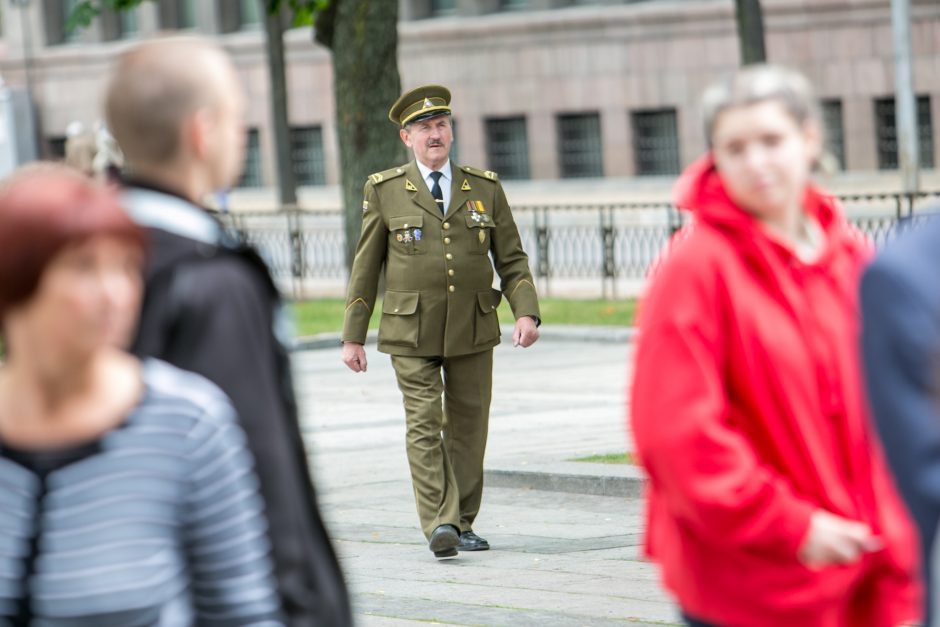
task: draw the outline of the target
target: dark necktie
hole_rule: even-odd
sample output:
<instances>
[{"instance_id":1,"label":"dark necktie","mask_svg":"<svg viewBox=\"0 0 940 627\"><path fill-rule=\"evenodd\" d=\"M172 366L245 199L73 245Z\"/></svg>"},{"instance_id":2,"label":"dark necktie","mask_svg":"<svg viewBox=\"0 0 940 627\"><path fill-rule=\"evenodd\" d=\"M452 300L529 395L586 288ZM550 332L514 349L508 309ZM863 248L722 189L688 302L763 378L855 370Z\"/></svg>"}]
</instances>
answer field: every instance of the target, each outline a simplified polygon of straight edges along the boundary
<instances>
[{"instance_id":1,"label":"dark necktie","mask_svg":"<svg viewBox=\"0 0 940 627\"><path fill-rule=\"evenodd\" d=\"M444 203L442 189L439 183L443 173L438 171L434 171L429 174L434 179L434 183L430 191L436 202L439 209L441 210L442 214L445 213Z\"/></svg>"}]
</instances>

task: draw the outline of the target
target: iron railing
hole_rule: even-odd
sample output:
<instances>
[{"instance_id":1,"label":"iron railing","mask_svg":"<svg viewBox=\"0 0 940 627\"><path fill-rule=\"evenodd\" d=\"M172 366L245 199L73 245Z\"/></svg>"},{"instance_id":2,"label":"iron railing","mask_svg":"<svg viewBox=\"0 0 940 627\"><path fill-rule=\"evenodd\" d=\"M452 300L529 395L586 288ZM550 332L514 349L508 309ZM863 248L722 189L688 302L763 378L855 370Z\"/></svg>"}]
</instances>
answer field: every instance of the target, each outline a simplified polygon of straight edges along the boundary
<instances>
[{"instance_id":1,"label":"iron railing","mask_svg":"<svg viewBox=\"0 0 940 627\"><path fill-rule=\"evenodd\" d=\"M664 246L685 221L685 213L668 203L609 203L605 204L523 206L512 209L524 246L529 255L531 268L544 295L593 294L604 297L618 297L637 290ZM279 283L298 298L311 291L323 293L318 284L327 284L340 293L347 277L342 214L336 210L293 210L230 213L223 216L228 225L238 230L259 249ZM891 193L840 196L850 221L879 246L889 240L900 225L913 224L923 217L940 210L940 191L912 195Z\"/></svg>"}]
</instances>

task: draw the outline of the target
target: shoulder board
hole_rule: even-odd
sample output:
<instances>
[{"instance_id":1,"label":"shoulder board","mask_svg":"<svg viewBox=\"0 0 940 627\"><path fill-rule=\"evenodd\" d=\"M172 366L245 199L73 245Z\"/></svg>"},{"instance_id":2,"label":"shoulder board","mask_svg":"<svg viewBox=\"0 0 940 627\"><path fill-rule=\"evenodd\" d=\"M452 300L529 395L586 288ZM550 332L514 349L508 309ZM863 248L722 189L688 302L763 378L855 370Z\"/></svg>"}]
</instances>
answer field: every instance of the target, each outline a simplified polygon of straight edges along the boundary
<instances>
[{"instance_id":1,"label":"shoulder board","mask_svg":"<svg viewBox=\"0 0 940 627\"><path fill-rule=\"evenodd\" d=\"M495 172L487 170L481 170L467 166L461 166L460 169L469 174L482 178L495 181L498 180L498 174Z\"/></svg>"},{"instance_id":2,"label":"shoulder board","mask_svg":"<svg viewBox=\"0 0 940 627\"><path fill-rule=\"evenodd\" d=\"M375 185L402 175L405 170L404 166L398 166L400 167L391 168L382 172L376 173L369 175L368 179Z\"/></svg>"}]
</instances>

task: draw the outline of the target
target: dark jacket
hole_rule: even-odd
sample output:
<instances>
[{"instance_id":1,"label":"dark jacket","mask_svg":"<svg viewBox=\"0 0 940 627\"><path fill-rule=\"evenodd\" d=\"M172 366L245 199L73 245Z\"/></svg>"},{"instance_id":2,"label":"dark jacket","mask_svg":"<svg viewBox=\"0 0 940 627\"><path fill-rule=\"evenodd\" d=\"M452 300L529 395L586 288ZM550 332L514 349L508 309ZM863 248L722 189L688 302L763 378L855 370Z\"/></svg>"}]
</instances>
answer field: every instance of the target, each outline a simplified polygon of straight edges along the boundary
<instances>
[{"instance_id":1,"label":"dark jacket","mask_svg":"<svg viewBox=\"0 0 940 627\"><path fill-rule=\"evenodd\" d=\"M351 624L348 596L339 566L318 510L299 425L287 350L278 332L282 302L266 266L253 249L226 236L219 224L200 208L170 194L134 187L125 192L125 203L133 217L150 231L151 246L143 308L133 352L141 356L154 356L203 375L217 384L232 399L254 455L266 508L279 591L290 626L343 626Z\"/></svg>"},{"instance_id":2,"label":"dark jacket","mask_svg":"<svg viewBox=\"0 0 940 627\"><path fill-rule=\"evenodd\" d=\"M922 561L926 568L932 615L937 615L936 583L938 578L933 558L940 515L940 282L940 220L934 218L928 224L904 233L884 250L864 274L861 287L861 302L863 317L862 347L869 397L873 415L899 488L917 525L921 538Z\"/></svg>"}]
</instances>

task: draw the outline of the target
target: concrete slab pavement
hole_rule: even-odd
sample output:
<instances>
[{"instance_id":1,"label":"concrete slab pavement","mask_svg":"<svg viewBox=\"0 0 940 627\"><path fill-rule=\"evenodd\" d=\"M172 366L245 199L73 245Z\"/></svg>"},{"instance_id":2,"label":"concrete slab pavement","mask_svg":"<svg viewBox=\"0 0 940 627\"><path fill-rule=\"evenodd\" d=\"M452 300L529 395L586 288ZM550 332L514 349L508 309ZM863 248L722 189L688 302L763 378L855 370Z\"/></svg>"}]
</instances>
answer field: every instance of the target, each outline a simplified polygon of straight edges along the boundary
<instances>
[{"instance_id":1,"label":"concrete slab pavement","mask_svg":"<svg viewBox=\"0 0 940 627\"><path fill-rule=\"evenodd\" d=\"M623 415L630 346L623 338L563 339L548 333L531 349L514 349L505 342L496 349L492 414L486 465L487 490L475 530L489 540L494 549L439 562L434 560L419 529L405 452L403 406L388 357L367 346L369 371L355 375L341 364L339 347L295 352L296 379L322 507L349 580L359 626L416 624L582 626L679 624L678 611L659 585L655 567L641 559L642 505L638 497L639 473L630 467L572 462L571 458L622 451L629 446Z\"/></svg>"}]
</instances>

